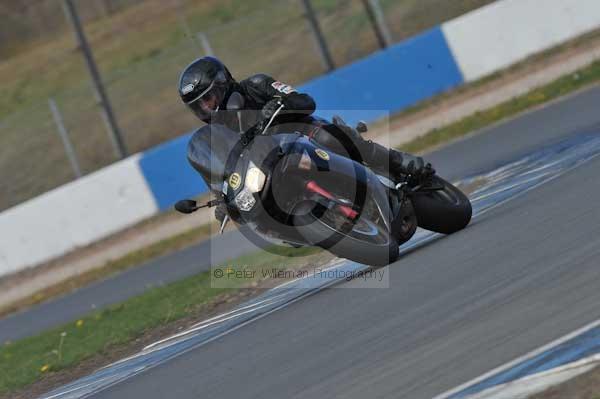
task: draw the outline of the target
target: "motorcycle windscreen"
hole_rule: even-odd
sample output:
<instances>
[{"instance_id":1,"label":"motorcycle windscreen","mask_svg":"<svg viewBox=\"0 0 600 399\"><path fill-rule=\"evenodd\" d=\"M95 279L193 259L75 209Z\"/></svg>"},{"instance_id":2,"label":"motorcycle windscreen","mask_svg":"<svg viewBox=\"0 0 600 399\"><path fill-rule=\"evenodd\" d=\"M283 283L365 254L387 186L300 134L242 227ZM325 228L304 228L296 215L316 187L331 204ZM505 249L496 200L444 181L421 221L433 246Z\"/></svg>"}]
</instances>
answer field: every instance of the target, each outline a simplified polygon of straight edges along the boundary
<instances>
[{"instance_id":1,"label":"motorcycle windscreen","mask_svg":"<svg viewBox=\"0 0 600 399\"><path fill-rule=\"evenodd\" d=\"M222 125L213 124L204 126L196 131L193 135L188 144L187 157L190 163L200 174L213 191L219 192L222 188L226 163L239 140L240 134Z\"/></svg>"}]
</instances>

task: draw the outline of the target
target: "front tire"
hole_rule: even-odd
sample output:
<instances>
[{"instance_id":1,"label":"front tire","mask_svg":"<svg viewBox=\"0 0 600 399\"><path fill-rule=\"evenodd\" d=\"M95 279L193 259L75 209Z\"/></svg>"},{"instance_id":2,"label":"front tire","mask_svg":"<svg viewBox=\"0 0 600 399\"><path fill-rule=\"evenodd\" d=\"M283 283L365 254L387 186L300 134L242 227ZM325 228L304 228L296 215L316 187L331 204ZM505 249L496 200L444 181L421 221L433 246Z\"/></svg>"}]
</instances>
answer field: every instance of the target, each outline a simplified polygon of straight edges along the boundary
<instances>
[{"instance_id":1,"label":"front tire","mask_svg":"<svg viewBox=\"0 0 600 399\"><path fill-rule=\"evenodd\" d=\"M351 231L344 233L326 223L323 219L319 205L304 203L295 211L294 224L298 232L311 244L323 248L337 256L361 263L374 266L385 266L395 261L399 256L399 246L397 240L384 228L377 224L365 219L361 216L355 227Z\"/></svg>"},{"instance_id":2,"label":"front tire","mask_svg":"<svg viewBox=\"0 0 600 399\"><path fill-rule=\"evenodd\" d=\"M426 193L415 194L411 199L416 213L419 226L425 229L444 234L451 234L465 228L470 222L472 215L472 207L468 197L452 184L437 176L433 176L432 185L441 185L445 189Z\"/></svg>"}]
</instances>

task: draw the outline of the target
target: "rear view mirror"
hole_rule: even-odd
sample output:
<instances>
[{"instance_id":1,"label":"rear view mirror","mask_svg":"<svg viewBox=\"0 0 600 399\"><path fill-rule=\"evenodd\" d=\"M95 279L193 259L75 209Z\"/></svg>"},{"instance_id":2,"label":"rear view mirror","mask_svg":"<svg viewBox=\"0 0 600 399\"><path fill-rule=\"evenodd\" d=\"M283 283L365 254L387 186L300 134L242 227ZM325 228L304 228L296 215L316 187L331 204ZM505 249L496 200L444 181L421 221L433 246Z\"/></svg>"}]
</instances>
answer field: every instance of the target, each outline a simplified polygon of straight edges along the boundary
<instances>
[{"instance_id":1,"label":"rear view mirror","mask_svg":"<svg viewBox=\"0 0 600 399\"><path fill-rule=\"evenodd\" d=\"M190 214L198 209L196 202L196 201L188 199L184 199L177 202L174 207L178 212L186 214Z\"/></svg>"}]
</instances>

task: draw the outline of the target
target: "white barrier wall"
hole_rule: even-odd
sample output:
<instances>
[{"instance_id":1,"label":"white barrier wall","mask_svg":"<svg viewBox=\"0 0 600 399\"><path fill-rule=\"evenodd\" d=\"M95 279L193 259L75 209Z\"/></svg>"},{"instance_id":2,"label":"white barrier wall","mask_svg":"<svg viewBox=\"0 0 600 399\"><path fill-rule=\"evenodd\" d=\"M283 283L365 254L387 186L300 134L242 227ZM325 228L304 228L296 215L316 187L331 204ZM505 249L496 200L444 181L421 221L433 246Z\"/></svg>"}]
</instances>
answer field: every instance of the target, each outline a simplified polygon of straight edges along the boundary
<instances>
[{"instance_id":1,"label":"white barrier wall","mask_svg":"<svg viewBox=\"0 0 600 399\"><path fill-rule=\"evenodd\" d=\"M461 70L466 81L472 81L506 67L531 55L592 30L600 26L600 0L500 0L443 24L442 29L453 55Z\"/></svg>"},{"instance_id":2,"label":"white barrier wall","mask_svg":"<svg viewBox=\"0 0 600 399\"><path fill-rule=\"evenodd\" d=\"M60 187L10 209L0 213L0 276L8 274L61 255L78 247L87 245L99 239L151 216L159 212L154 199L139 168L138 154L73 182Z\"/></svg>"}]
</instances>

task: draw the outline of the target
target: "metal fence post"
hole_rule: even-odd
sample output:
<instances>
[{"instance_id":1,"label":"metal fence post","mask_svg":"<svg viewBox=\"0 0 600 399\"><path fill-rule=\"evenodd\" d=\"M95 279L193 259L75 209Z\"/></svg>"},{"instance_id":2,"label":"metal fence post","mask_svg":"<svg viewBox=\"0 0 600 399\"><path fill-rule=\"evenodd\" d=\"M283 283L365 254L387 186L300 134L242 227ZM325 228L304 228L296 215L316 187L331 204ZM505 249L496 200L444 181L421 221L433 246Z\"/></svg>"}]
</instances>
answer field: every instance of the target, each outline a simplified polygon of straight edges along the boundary
<instances>
[{"instance_id":1,"label":"metal fence post","mask_svg":"<svg viewBox=\"0 0 600 399\"><path fill-rule=\"evenodd\" d=\"M303 5L305 9L306 15L309 22L318 47L320 52L321 58L325 68L329 72L335 69L334 63L318 21L310 0L302 0Z\"/></svg>"},{"instance_id":2,"label":"metal fence post","mask_svg":"<svg viewBox=\"0 0 600 399\"><path fill-rule=\"evenodd\" d=\"M382 49L390 46L393 43L390 32L387 25L385 21L384 15L378 0L362 0L368 16L380 46Z\"/></svg>"},{"instance_id":3,"label":"metal fence post","mask_svg":"<svg viewBox=\"0 0 600 399\"><path fill-rule=\"evenodd\" d=\"M78 161L75 151L70 139L61 114L55 101L53 98L49 98L48 101L50 109L60 137L62 141L66 153L72 168L76 177L78 178L82 176L81 170Z\"/></svg>"},{"instance_id":4,"label":"metal fence post","mask_svg":"<svg viewBox=\"0 0 600 399\"><path fill-rule=\"evenodd\" d=\"M73 27L76 37L85 59L93 84L94 88L103 110L103 115L107 123L115 151L119 158L124 158L127 154L127 150L120 131L108 97L106 93L98 70L78 15L72 0L63 0L62 3L64 12Z\"/></svg>"},{"instance_id":5,"label":"metal fence post","mask_svg":"<svg viewBox=\"0 0 600 399\"><path fill-rule=\"evenodd\" d=\"M391 46L392 42L392 36L385 21L379 0L362 0L368 15L374 30L377 37L377 41L379 42L379 47L384 48Z\"/></svg>"}]
</instances>

